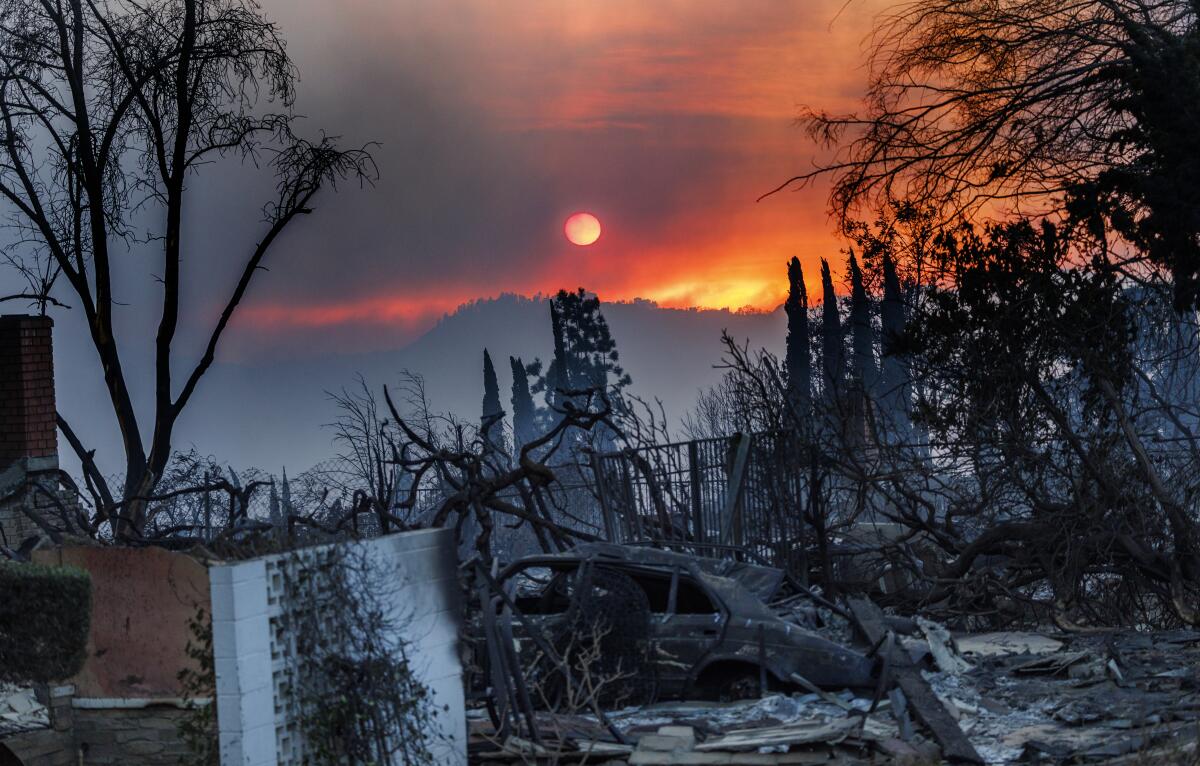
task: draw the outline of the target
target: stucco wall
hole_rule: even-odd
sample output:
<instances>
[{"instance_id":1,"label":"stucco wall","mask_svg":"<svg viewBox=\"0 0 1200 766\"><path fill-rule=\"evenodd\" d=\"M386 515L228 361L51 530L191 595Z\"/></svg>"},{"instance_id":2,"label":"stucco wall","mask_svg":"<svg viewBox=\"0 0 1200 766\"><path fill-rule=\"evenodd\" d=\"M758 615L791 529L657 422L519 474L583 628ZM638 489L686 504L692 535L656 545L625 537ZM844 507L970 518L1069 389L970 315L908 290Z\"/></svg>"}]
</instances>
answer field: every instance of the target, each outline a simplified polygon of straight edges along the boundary
<instances>
[{"instance_id":1,"label":"stucco wall","mask_svg":"<svg viewBox=\"0 0 1200 766\"><path fill-rule=\"evenodd\" d=\"M188 624L200 607L209 608L209 576L204 564L188 555L151 547L75 546L34 551L34 559L37 563L76 566L91 573L93 601L87 660L81 672L70 681L76 688L76 699L110 699L177 700L183 694L177 676L181 668L194 666L185 653L190 634Z\"/></svg>"}]
</instances>

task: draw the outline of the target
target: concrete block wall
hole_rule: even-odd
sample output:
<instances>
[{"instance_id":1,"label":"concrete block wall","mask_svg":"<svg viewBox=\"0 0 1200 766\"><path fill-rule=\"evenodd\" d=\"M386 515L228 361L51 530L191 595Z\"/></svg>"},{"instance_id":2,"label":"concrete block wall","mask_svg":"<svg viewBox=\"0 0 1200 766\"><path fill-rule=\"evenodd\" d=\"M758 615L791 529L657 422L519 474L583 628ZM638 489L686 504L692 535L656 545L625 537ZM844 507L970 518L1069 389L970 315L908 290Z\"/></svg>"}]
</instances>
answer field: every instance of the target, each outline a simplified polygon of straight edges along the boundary
<instances>
[{"instance_id":1,"label":"concrete block wall","mask_svg":"<svg viewBox=\"0 0 1200 766\"><path fill-rule=\"evenodd\" d=\"M210 568L214 660L216 669L219 736L222 764L274 764L276 723L275 690L272 685L273 662L270 652L271 615L268 610L266 559L261 559Z\"/></svg>"},{"instance_id":2,"label":"concrete block wall","mask_svg":"<svg viewBox=\"0 0 1200 766\"><path fill-rule=\"evenodd\" d=\"M287 606L281 598L285 576L294 576L298 560L318 566L329 549L328 545L294 554L284 554L210 568L221 761L224 766L258 766L303 763L304 748L291 688L290 669L295 667L294 648L285 628ZM466 723L458 648L459 611L453 531L437 529L397 534L358 543L374 571L388 577L387 595L393 618L410 648L412 665L433 693L435 706L449 708L436 717L441 731L430 741L439 764L466 764Z\"/></svg>"},{"instance_id":3,"label":"concrete block wall","mask_svg":"<svg viewBox=\"0 0 1200 766\"><path fill-rule=\"evenodd\" d=\"M30 486L20 489L27 475L13 466L8 473L9 481L0 483L0 543L15 549L31 536L45 534L42 529L22 508L27 508L57 527L60 511L54 500ZM70 494L62 490L56 477L47 477L41 483L69 508L73 508L76 501Z\"/></svg>"}]
</instances>

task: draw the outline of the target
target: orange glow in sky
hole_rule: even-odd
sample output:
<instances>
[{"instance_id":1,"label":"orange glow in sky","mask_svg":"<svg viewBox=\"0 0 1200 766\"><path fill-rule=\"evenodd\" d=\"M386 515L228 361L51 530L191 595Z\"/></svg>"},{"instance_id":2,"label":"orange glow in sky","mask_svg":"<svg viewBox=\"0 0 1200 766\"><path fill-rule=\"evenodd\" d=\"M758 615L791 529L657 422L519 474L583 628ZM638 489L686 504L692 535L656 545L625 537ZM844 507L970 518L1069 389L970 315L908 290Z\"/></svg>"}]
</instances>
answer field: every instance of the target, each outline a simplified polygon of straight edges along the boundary
<instances>
[{"instance_id":1,"label":"orange glow in sky","mask_svg":"<svg viewBox=\"0 0 1200 766\"><path fill-rule=\"evenodd\" d=\"M354 210L314 216L307 247L329 251L303 271L303 284L275 287L292 276L275 271L247 304L244 326L270 330L394 323L406 338L460 303L509 291L530 295L583 286L607 300L651 299L665 306L773 310L786 296L786 261L798 255L813 296L822 257L840 271L843 247L827 214L827 184L783 192L756 203L757 197L826 156L795 123L802 105L842 112L856 107L866 85L865 48L874 19L890 0L613 0L601 4L555 0L388 0L265 0L266 11L282 27L303 77L300 108L323 125L330 111L345 110L346 125L330 124L332 133L382 142L378 187L351 198Z\"/></svg>"}]
</instances>

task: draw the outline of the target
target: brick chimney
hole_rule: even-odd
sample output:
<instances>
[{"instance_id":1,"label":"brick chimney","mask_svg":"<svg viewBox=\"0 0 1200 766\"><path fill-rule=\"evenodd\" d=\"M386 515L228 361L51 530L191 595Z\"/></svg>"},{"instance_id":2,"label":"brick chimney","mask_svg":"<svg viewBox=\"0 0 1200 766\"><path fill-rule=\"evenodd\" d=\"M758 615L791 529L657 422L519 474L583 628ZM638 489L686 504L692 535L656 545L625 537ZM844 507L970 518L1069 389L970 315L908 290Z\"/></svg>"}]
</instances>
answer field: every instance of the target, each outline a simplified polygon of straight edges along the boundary
<instances>
[{"instance_id":1,"label":"brick chimney","mask_svg":"<svg viewBox=\"0 0 1200 766\"><path fill-rule=\"evenodd\" d=\"M46 316L4 315L0 317L0 478L12 472L31 473L58 469L56 415L52 347L52 320Z\"/></svg>"}]
</instances>

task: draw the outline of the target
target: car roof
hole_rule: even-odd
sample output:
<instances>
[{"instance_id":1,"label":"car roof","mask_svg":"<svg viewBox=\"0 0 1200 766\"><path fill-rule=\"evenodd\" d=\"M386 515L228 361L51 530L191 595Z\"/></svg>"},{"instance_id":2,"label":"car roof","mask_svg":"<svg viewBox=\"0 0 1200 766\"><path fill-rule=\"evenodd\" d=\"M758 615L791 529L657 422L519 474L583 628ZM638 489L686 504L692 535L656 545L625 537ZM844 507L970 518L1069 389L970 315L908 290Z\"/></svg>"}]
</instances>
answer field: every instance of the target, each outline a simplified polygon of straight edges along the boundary
<instances>
[{"instance_id":1,"label":"car roof","mask_svg":"<svg viewBox=\"0 0 1200 766\"><path fill-rule=\"evenodd\" d=\"M770 601L779 590L785 575L780 569L730 560L713 558L643 546L624 545L600 542L581 544L566 552L522 557L509 566L532 564L552 566L556 563L567 564L586 560L620 562L641 568L671 571L677 567L687 571L693 564L703 573L710 576L708 582L720 579L731 580L764 603ZM733 595L731 591L723 589L729 595Z\"/></svg>"}]
</instances>

